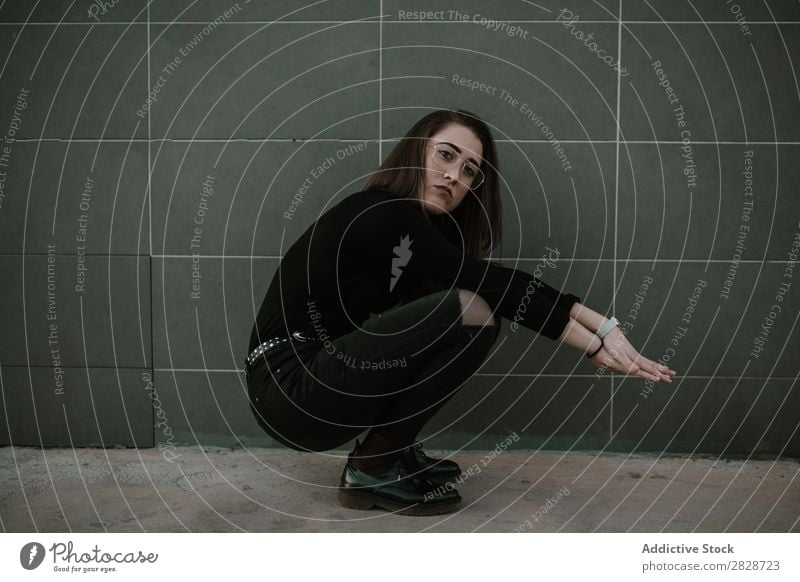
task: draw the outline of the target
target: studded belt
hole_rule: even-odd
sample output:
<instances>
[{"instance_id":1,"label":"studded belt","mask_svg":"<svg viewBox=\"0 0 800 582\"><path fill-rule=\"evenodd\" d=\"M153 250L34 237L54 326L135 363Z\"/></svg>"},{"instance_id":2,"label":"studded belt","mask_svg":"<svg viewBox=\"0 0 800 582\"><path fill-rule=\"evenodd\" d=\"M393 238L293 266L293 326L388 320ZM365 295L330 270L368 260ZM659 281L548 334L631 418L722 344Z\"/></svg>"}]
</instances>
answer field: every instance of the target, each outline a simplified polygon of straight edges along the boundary
<instances>
[{"instance_id":1,"label":"studded belt","mask_svg":"<svg viewBox=\"0 0 800 582\"><path fill-rule=\"evenodd\" d=\"M305 343L306 342L312 341L312 339L306 332L297 331L292 333L290 337L276 337L264 342L255 348L248 356L245 361L244 367L244 371L248 372L250 367L268 350L274 347L284 344L289 341L293 340Z\"/></svg>"}]
</instances>

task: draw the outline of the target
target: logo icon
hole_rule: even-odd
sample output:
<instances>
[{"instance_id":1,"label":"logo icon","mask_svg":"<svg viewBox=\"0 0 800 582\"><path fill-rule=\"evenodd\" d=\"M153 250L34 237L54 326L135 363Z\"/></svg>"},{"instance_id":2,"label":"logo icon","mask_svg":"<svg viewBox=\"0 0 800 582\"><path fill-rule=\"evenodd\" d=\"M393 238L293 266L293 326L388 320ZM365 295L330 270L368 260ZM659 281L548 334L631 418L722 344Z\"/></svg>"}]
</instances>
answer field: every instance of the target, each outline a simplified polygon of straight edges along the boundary
<instances>
[{"instance_id":1,"label":"logo icon","mask_svg":"<svg viewBox=\"0 0 800 582\"><path fill-rule=\"evenodd\" d=\"M390 281L390 292L391 292L402 274L402 269L400 268L407 265L411 257L412 253L409 246L414 242L408 238L411 235L407 235L402 237L398 246L393 247L393 251L396 256L392 260L392 277Z\"/></svg>"},{"instance_id":2,"label":"logo icon","mask_svg":"<svg viewBox=\"0 0 800 582\"><path fill-rule=\"evenodd\" d=\"M44 559L45 555L45 549L42 544L35 542L30 542L23 546L20 552L20 562L23 568L27 570L32 570L38 567Z\"/></svg>"}]
</instances>

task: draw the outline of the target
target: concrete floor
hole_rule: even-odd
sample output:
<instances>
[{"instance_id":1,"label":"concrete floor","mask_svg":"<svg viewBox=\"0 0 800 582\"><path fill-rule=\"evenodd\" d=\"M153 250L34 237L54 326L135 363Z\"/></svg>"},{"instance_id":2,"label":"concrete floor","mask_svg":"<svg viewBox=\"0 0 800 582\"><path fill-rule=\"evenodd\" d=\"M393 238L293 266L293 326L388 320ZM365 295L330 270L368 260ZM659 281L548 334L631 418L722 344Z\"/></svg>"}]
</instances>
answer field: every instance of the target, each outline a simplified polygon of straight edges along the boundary
<instances>
[{"instance_id":1,"label":"concrete floor","mask_svg":"<svg viewBox=\"0 0 800 582\"><path fill-rule=\"evenodd\" d=\"M281 449L176 449L177 457L168 462L158 449L45 449L0 447L0 524L5 532L186 531L315 532L471 532L557 531L778 532L800 531L800 463L792 460L723 460L612 454L538 452L532 456L514 450L490 459L475 451L454 456L467 476L457 487L464 500L458 512L432 517L406 517L378 510L361 511L342 508L337 502L336 487L347 451L313 455Z\"/></svg>"}]
</instances>

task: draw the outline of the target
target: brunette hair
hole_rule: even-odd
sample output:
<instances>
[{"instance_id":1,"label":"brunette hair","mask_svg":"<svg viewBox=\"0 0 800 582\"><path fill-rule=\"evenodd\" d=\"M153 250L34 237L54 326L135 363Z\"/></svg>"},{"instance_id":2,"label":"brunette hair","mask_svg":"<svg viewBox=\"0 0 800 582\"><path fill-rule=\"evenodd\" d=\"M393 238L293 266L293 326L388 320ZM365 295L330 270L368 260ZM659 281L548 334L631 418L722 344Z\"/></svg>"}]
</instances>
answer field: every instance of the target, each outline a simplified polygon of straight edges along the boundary
<instances>
[{"instance_id":1,"label":"brunette hair","mask_svg":"<svg viewBox=\"0 0 800 582\"><path fill-rule=\"evenodd\" d=\"M489 127L475 114L462 109L452 110L443 109L431 112L416 122L367 181L363 189L375 188L389 191L402 197L419 199L423 189L427 140L447 125L454 123L467 127L475 133L482 145L483 153L481 167L485 179L479 187L471 191L451 213L426 215L455 246L462 248L465 254L480 259L485 258L499 243L502 237L502 210L498 174L499 170L496 146Z\"/></svg>"}]
</instances>

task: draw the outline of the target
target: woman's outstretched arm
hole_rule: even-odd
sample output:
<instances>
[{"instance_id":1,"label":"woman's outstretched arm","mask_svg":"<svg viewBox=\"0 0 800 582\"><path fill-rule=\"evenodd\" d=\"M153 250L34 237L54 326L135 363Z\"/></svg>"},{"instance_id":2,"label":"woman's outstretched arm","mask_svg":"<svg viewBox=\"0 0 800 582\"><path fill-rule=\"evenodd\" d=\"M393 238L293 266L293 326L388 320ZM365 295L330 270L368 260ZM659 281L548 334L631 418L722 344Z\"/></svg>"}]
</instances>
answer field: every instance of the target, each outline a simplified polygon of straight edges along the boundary
<instances>
[{"instance_id":1,"label":"woman's outstretched arm","mask_svg":"<svg viewBox=\"0 0 800 582\"><path fill-rule=\"evenodd\" d=\"M606 336L602 342L604 346L591 360L598 368L604 367L614 371L638 376L656 382L664 381L671 382L671 377L677 373L664 365L654 362L638 353L629 342L620 328L615 326ZM601 339L594 333L608 319L600 314L579 303L575 303L570 310L570 319L558 340L587 353L591 353L601 346Z\"/></svg>"},{"instance_id":2,"label":"woman's outstretched arm","mask_svg":"<svg viewBox=\"0 0 800 582\"><path fill-rule=\"evenodd\" d=\"M602 324L606 322L608 318L592 310L579 302L575 302L571 307L569 313L572 318L576 320L593 333L597 331Z\"/></svg>"}]
</instances>

